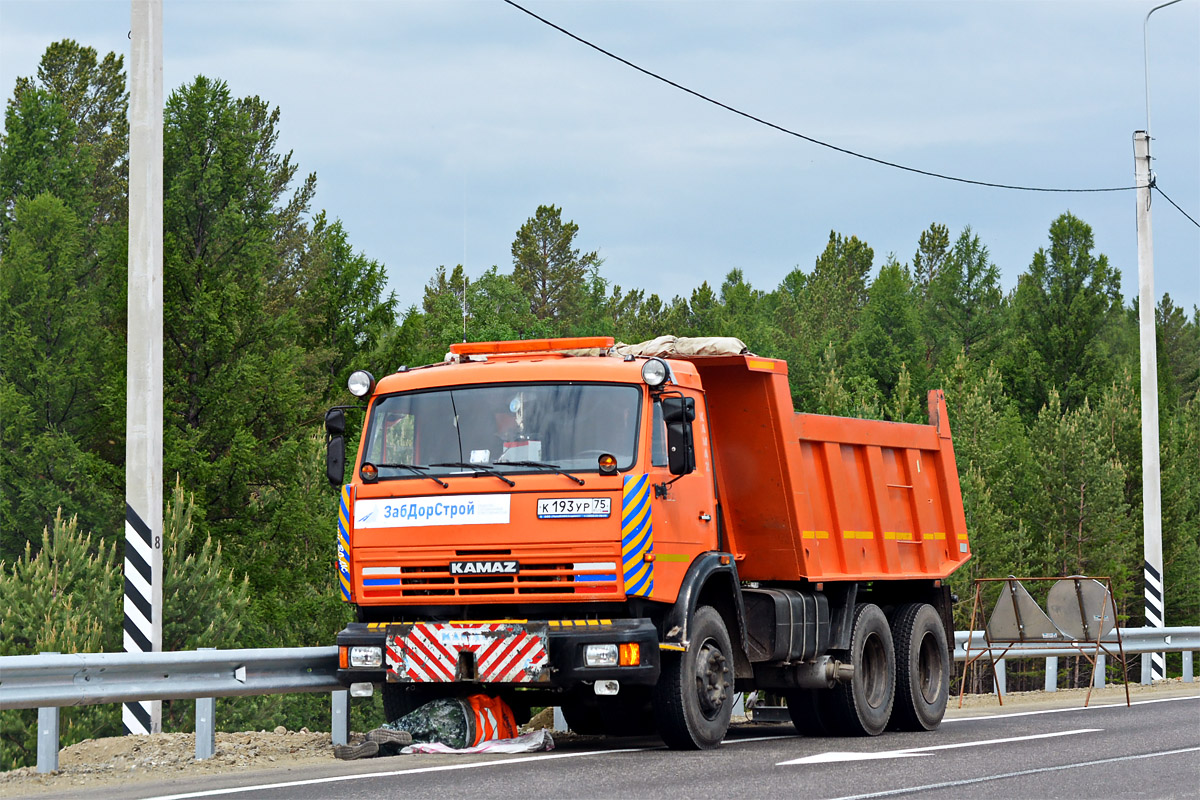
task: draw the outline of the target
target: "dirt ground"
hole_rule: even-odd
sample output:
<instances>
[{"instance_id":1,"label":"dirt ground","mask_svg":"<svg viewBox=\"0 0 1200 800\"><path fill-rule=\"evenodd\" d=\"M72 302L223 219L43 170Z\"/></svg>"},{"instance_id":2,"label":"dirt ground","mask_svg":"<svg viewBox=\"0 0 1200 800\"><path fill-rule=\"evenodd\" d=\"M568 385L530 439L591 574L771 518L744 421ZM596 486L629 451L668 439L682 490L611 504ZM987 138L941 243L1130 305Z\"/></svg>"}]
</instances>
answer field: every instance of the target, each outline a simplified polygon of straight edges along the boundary
<instances>
[{"instance_id":1,"label":"dirt ground","mask_svg":"<svg viewBox=\"0 0 1200 800\"><path fill-rule=\"evenodd\" d=\"M87 740L61 750L58 772L39 775L33 766L0 773L0 797L23 797L48 792L69 792L75 787L93 787L192 775L245 772L326 765L335 759L328 732L290 731L280 727L272 731L217 733L214 757L196 762L194 734L178 733ZM1035 708L1082 707L1086 689L1070 689L1053 693L1029 692L1006 694L1002 708L994 695L967 695L960 710L957 697L951 697L947 717L972 716ZM1165 697L1200 695L1200 682L1186 683L1176 679L1159 682L1152 686L1129 684L1130 699L1134 701ZM1091 702L1094 706L1125 702L1124 687L1112 685L1092 692ZM551 726L550 708L531 721L527 729ZM557 741L575 738L571 734L554 733ZM754 724L744 719L734 721L740 726ZM353 733L351 738L361 740L362 733Z\"/></svg>"}]
</instances>

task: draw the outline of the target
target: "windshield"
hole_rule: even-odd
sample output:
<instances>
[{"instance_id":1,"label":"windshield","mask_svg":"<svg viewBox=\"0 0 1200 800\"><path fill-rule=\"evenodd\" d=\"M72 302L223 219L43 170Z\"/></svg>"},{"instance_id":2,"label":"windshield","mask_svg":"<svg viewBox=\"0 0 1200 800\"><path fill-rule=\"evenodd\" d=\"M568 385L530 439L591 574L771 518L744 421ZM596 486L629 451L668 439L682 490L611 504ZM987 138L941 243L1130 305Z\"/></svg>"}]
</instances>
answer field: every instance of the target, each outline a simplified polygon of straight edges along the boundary
<instances>
[{"instance_id":1,"label":"windshield","mask_svg":"<svg viewBox=\"0 0 1200 800\"><path fill-rule=\"evenodd\" d=\"M565 383L475 386L393 395L375 401L367 428L364 461L377 465L380 479L447 475L471 470L470 465L486 465L503 472L525 472L556 468L581 472L598 471L598 456L607 453L616 457L619 470L629 469L635 460L641 396L640 387L626 385Z\"/></svg>"}]
</instances>

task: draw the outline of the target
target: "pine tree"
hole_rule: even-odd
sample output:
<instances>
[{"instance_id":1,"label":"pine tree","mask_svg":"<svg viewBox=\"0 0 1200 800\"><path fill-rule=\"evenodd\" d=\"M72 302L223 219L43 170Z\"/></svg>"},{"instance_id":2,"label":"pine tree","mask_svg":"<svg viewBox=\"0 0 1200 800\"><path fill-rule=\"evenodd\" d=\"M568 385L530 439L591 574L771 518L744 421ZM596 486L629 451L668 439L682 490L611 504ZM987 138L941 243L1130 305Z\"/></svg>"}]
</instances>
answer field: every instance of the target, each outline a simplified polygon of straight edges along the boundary
<instances>
[{"instance_id":1,"label":"pine tree","mask_svg":"<svg viewBox=\"0 0 1200 800\"><path fill-rule=\"evenodd\" d=\"M596 251L581 253L574 243L580 227L572 221L563 222L561 207L541 205L519 229L511 247L514 268L512 276L516 284L529 299L531 312L540 320L552 320L564 325L573 324L581 312L585 297L584 287L587 277L603 263Z\"/></svg>"},{"instance_id":2,"label":"pine tree","mask_svg":"<svg viewBox=\"0 0 1200 800\"><path fill-rule=\"evenodd\" d=\"M40 548L27 541L22 555L11 562L0 560L0 607L6 610L0 617L0 655L27 655L45 652L80 653L120 650L122 629L121 574L115 544L104 546L80 530L77 517L66 518L59 512L42 534ZM36 757L37 715L35 711L6 711L0 718L0 771L33 763ZM63 710L60 723L60 736L64 747L84 739L120 734L120 706L102 705Z\"/></svg>"},{"instance_id":3,"label":"pine tree","mask_svg":"<svg viewBox=\"0 0 1200 800\"><path fill-rule=\"evenodd\" d=\"M1032 382L1016 396L1026 415L1031 417L1047 403L1051 390L1057 390L1064 408L1075 408L1097 387L1108 383L1114 366L1107 336L1120 311L1119 274L1104 255L1094 255L1092 228L1068 212L1056 219L1050 227L1050 249L1040 248L1034 255L1029 272L1020 276L1013 304L1011 328L1022 336L1012 340L1008 362L1023 362L1030 371L1024 373Z\"/></svg>"}]
</instances>

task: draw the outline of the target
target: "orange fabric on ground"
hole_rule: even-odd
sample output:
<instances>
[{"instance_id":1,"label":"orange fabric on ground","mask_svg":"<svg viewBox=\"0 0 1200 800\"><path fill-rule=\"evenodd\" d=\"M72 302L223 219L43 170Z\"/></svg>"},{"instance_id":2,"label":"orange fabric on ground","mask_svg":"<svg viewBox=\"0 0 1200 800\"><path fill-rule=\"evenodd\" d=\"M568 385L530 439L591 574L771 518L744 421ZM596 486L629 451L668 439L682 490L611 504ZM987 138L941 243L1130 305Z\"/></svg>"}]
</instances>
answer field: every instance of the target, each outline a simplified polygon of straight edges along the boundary
<instances>
[{"instance_id":1,"label":"orange fabric on ground","mask_svg":"<svg viewBox=\"0 0 1200 800\"><path fill-rule=\"evenodd\" d=\"M519 734L512 710L500 697L491 697L480 693L468 697L464 700L474 714L475 734L471 747L487 741L514 738Z\"/></svg>"}]
</instances>

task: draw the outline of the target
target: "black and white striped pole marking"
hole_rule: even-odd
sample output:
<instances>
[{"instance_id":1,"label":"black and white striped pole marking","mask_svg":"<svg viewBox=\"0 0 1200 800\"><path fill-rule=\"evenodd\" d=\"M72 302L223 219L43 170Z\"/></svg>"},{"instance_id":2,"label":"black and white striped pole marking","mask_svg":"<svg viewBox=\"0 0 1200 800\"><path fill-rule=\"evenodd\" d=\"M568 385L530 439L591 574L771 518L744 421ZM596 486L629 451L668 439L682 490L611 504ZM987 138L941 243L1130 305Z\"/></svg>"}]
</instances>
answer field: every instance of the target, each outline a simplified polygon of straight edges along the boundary
<instances>
[{"instance_id":1,"label":"black and white striped pole marking","mask_svg":"<svg viewBox=\"0 0 1200 800\"><path fill-rule=\"evenodd\" d=\"M1161 573L1148 559L1144 565L1146 627L1164 627L1163 585ZM1164 653L1152 653L1151 658L1151 680L1160 680L1166 677L1165 658Z\"/></svg>"},{"instance_id":2,"label":"black and white striped pole marking","mask_svg":"<svg viewBox=\"0 0 1200 800\"><path fill-rule=\"evenodd\" d=\"M126 519L124 645L126 652L149 652L162 650L163 436L163 326L162 99L162 0L131 0L129 212L126 457ZM127 735L161 732L161 701L125 703L122 718Z\"/></svg>"},{"instance_id":3,"label":"black and white striped pole marking","mask_svg":"<svg viewBox=\"0 0 1200 800\"><path fill-rule=\"evenodd\" d=\"M161 636L159 647L155 647L155 585L154 566L157 560L161 576L161 535L156 536L131 506L127 505L126 517L125 584L123 634L125 652L145 653L161 649ZM126 734L148 734L160 726L155 721L156 703L152 701L136 701L124 703L122 718Z\"/></svg>"}]
</instances>

